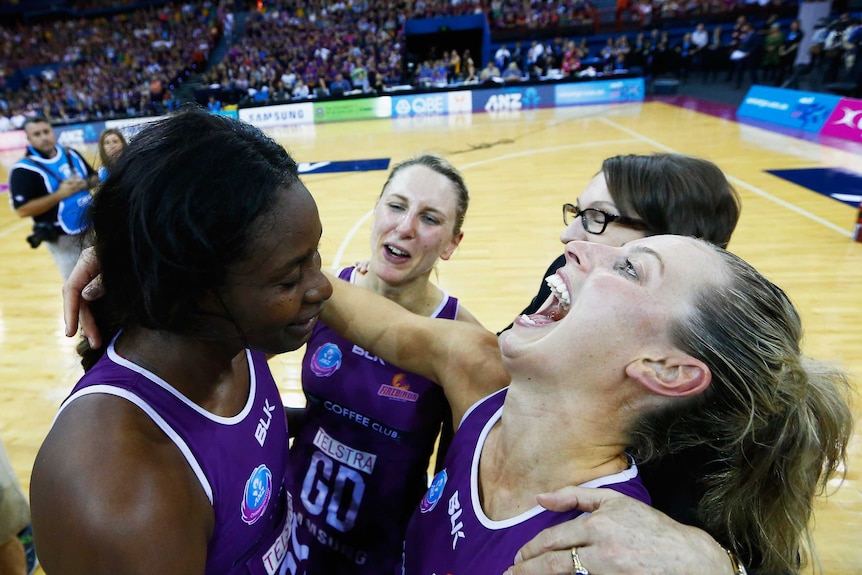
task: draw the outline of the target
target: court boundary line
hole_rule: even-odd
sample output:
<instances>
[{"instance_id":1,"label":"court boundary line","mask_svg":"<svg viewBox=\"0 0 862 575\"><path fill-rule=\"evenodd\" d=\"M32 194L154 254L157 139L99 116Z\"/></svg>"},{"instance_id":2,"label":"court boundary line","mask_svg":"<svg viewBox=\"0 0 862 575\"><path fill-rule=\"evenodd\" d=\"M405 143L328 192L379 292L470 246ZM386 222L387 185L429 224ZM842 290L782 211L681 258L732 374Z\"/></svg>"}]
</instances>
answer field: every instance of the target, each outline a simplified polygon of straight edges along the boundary
<instances>
[{"instance_id":1,"label":"court boundary line","mask_svg":"<svg viewBox=\"0 0 862 575\"><path fill-rule=\"evenodd\" d=\"M725 172L727 179L736 186L741 187L778 205L796 213L828 228L848 238L852 238L852 232L834 224L825 219L810 213L793 204ZM598 120L610 126L668 153L680 153L672 148L641 134L634 130L625 127L605 117L599 117Z\"/></svg>"},{"instance_id":2,"label":"court boundary line","mask_svg":"<svg viewBox=\"0 0 862 575\"><path fill-rule=\"evenodd\" d=\"M18 222L13 222L10 226L0 230L0 237L5 237L13 232L17 231L22 227L33 221L29 218L23 218Z\"/></svg>"}]
</instances>

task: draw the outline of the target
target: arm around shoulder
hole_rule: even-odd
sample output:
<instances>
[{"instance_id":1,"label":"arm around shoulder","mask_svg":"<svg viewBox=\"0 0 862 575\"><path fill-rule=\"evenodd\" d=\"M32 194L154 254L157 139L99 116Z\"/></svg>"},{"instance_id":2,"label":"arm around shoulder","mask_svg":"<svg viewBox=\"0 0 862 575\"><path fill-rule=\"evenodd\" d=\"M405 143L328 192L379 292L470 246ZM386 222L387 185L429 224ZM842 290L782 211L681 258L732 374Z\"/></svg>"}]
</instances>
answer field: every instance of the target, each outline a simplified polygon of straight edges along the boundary
<instances>
[{"instance_id":1,"label":"arm around shoulder","mask_svg":"<svg viewBox=\"0 0 862 575\"><path fill-rule=\"evenodd\" d=\"M627 575L631 573L646 575L738 575L726 551L706 532L677 522L654 508L620 493L607 489L567 487L553 493L541 495L538 500L542 506L553 511L567 511L576 508L589 513L543 531L518 551L515 564L506 575L550 575L572 565L571 550L576 549L583 566L594 575Z\"/></svg>"},{"instance_id":2,"label":"arm around shoulder","mask_svg":"<svg viewBox=\"0 0 862 575\"><path fill-rule=\"evenodd\" d=\"M454 421L458 422L463 414L475 401L505 386L509 380L498 349L496 335L471 322L434 319L414 314L381 296L332 277L333 295L325 306L321 320L344 337L379 356L385 361L432 380L442 386L452 409Z\"/></svg>"}]
</instances>

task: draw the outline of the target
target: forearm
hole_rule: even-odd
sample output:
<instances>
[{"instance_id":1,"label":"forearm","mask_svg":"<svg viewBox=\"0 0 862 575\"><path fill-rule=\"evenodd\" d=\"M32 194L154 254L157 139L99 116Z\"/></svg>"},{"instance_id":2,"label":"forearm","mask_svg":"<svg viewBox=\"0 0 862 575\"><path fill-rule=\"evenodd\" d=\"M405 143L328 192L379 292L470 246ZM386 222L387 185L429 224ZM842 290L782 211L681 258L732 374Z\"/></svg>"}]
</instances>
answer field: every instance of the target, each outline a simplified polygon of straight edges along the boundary
<instances>
[{"instance_id":1,"label":"forearm","mask_svg":"<svg viewBox=\"0 0 862 575\"><path fill-rule=\"evenodd\" d=\"M503 365L495 334L471 322L434 319L414 314L381 296L338 279L332 279L333 295L325 306L321 320L343 337L365 349L387 362L435 382L443 388L453 413L453 420L457 423L465 411L477 400L509 384L509 376Z\"/></svg>"},{"instance_id":2,"label":"forearm","mask_svg":"<svg viewBox=\"0 0 862 575\"><path fill-rule=\"evenodd\" d=\"M56 194L50 194L33 199L20 206L15 210L17 215L22 218L33 217L41 215L47 212L58 205L64 198Z\"/></svg>"},{"instance_id":3,"label":"forearm","mask_svg":"<svg viewBox=\"0 0 862 575\"><path fill-rule=\"evenodd\" d=\"M45 213L55 207L62 201L80 192L88 189L89 185L85 180L78 178L71 178L71 179L63 181L55 192L33 198L17 208L16 213L21 217L34 217Z\"/></svg>"},{"instance_id":4,"label":"forearm","mask_svg":"<svg viewBox=\"0 0 862 575\"><path fill-rule=\"evenodd\" d=\"M354 286L343 280L332 278L333 294L324 307L321 320L342 336L386 361L439 383L434 367L434 334L427 324L434 321L411 313L400 306L373 292Z\"/></svg>"}]
</instances>

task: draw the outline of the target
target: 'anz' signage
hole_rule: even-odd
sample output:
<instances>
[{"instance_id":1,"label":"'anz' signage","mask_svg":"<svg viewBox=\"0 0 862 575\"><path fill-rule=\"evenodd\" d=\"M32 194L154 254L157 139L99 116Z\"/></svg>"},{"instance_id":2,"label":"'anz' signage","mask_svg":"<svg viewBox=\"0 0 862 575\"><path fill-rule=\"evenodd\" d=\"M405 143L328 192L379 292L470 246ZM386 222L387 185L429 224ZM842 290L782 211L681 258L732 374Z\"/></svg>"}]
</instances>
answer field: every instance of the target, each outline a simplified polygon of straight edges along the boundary
<instances>
[{"instance_id":1,"label":"'anz' signage","mask_svg":"<svg viewBox=\"0 0 862 575\"><path fill-rule=\"evenodd\" d=\"M553 88L549 86L529 86L527 87L512 87L492 89L482 89L473 91L472 100L472 107L474 112L498 113L503 112L516 112L544 107L553 105Z\"/></svg>"}]
</instances>

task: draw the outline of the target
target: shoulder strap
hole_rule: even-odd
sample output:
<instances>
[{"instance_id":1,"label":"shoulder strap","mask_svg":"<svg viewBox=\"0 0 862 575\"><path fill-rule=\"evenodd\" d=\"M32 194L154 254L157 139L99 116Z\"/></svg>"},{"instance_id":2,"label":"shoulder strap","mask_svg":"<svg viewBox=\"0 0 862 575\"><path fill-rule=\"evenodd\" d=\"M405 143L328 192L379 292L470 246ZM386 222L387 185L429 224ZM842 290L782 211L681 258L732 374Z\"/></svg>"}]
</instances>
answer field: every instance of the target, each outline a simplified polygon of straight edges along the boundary
<instances>
[{"instance_id":1,"label":"shoulder strap","mask_svg":"<svg viewBox=\"0 0 862 575\"><path fill-rule=\"evenodd\" d=\"M75 174L75 168L72 161L70 148L62 147L66 157L67 163L70 169L72 174Z\"/></svg>"},{"instance_id":2,"label":"shoulder strap","mask_svg":"<svg viewBox=\"0 0 862 575\"><path fill-rule=\"evenodd\" d=\"M63 181L62 175L52 170L42 163L36 162L32 160L32 154L28 153L26 156L19 161L27 161L29 166L30 165L39 170L43 171L55 179L59 181ZM74 173L74 167L73 169L67 153L67 158Z\"/></svg>"}]
</instances>

